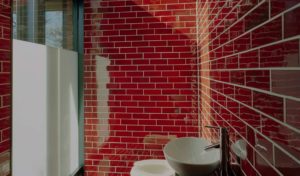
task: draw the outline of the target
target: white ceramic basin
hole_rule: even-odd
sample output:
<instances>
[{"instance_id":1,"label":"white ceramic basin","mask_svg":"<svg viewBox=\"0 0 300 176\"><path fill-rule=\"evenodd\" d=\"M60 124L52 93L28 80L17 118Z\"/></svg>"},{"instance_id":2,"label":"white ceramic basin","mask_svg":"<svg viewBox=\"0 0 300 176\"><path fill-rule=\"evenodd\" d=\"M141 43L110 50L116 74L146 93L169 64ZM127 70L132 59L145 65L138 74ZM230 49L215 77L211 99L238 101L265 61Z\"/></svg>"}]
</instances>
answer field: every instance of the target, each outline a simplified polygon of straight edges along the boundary
<instances>
[{"instance_id":1,"label":"white ceramic basin","mask_svg":"<svg viewBox=\"0 0 300 176\"><path fill-rule=\"evenodd\" d=\"M213 149L204 150L205 147L211 144L208 140L200 138L188 137L180 138L173 140L166 144L164 148L164 153L165 157L169 164L175 171L177 173L181 176L207 176L217 169L220 163L220 149L211 148Z\"/></svg>"}]
</instances>

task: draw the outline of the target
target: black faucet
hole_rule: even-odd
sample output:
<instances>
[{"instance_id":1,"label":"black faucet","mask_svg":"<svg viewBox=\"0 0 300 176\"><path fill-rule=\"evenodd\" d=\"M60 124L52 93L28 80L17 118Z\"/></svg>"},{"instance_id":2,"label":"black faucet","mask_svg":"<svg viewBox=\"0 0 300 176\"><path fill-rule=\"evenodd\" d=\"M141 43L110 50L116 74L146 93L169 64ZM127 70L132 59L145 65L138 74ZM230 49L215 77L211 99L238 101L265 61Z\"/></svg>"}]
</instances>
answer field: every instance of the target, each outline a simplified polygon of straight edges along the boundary
<instances>
[{"instance_id":1,"label":"black faucet","mask_svg":"<svg viewBox=\"0 0 300 176\"><path fill-rule=\"evenodd\" d=\"M220 142L215 144L210 145L205 147L205 151L206 150L213 148L220 148L220 176L228 176L232 174L229 174L229 164L230 160L229 156L229 137L227 129L224 127L206 126L204 127L217 129L219 130L220 138Z\"/></svg>"}]
</instances>

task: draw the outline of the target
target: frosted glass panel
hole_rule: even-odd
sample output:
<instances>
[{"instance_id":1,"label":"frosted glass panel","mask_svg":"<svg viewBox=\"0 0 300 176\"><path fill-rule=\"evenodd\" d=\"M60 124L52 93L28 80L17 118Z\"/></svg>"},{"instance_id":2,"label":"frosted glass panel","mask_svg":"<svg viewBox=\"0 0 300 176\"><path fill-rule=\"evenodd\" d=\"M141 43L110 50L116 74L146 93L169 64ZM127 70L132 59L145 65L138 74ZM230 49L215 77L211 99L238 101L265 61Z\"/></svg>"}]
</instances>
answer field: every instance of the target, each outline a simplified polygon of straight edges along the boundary
<instances>
[{"instance_id":1,"label":"frosted glass panel","mask_svg":"<svg viewBox=\"0 0 300 176\"><path fill-rule=\"evenodd\" d=\"M28 175L35 176L43 176L47 175L47 103L46 99L47 95L47 70L47 62L46 58L47 54L47 49L45 46L33 44L25 42L14 41L13 51L13 130L13 138L12 161L13 175L16 176Z\"/></svg>"},{"instance_id":2,"label":"frosted glass panel","mask_svg":"<svg viewBox=\"0 0 300 176\"><path fill-rule=\"evenodd\" d=\"M13 142L13 176L20 176L28 175L32 176L67 176L72 174L79 167L78 116L78 90L77 53L67 50L54 48L22 41L14 40L13 47L13 57L14 61L13 66Z\"/></svg>"}]
</instances>

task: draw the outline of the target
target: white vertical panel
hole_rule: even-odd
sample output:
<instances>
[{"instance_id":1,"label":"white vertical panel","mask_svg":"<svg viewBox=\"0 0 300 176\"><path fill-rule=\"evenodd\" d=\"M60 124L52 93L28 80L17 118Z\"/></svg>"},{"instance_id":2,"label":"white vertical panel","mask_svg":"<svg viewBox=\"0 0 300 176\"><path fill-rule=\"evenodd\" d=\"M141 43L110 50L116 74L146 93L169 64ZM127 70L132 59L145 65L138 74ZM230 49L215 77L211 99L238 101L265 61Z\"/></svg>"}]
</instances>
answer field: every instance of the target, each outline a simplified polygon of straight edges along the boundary
<instances>
[{"instance_id":1,"label":"white vertical panel","mask_svg":"<svg viewBox=\"0 0 300 176\"><path fill-rule=\"evenodd\" d=\"M64 50L26 42L14 40L13 47L13 153L13 176L67 176L72 174L79 166L79 152L78 109L78 61L76 52Z\"/></svg>"},{"instance_id":2,"label":"white vertical panel","mask_svg":"<svg viewBox=\"0 0 300 176\"><path fill-rule=\"evenodd\" d=\"M47 109L48 110L46 115L47 119L47 135L48 151L47 149L48 166L47 170L48 176L60 176L59 173L60 167L60 162L59 157L60 159L59 145L60 131L59 108L59 87L58 83L59 79L59 70L58 63L59 61L58 54L59 56L58 49L49 47L47 47L47 64L48 68L47 72L47 76L46 78L48 83L47 88L47 100L48 104Z\"/></svg>"},{"instance_id":3,"label":"white vertical panel","mask_svg":"<svg viewBox=\"0 0 300 176\"><path fill-rule=\"evenodd\" d=\"M79 166L79 148L78 109L78 64L77 53L68 50L60 49L59 52L59 97L60 131L61 132L60 139L60 161L61 163L60 176L64 176L71 175Z\"/></svg>"},{"instance_id":4,"label":"white vertical panel","mask_svg":"<svg viewBox=\"0 0 300 176\"><path fill-rule=\"evenodd\" d=\"M47 60L46 58L47 50L45 46L22 41L13 40L13 45L13 133L12 160L13 176L22 176L26 175L35 176L47 176L47 133L46 135L47 125L46 117L47 111L47 102L46 98L47 92L47 67Z\"/></svg>"}]
</instances>

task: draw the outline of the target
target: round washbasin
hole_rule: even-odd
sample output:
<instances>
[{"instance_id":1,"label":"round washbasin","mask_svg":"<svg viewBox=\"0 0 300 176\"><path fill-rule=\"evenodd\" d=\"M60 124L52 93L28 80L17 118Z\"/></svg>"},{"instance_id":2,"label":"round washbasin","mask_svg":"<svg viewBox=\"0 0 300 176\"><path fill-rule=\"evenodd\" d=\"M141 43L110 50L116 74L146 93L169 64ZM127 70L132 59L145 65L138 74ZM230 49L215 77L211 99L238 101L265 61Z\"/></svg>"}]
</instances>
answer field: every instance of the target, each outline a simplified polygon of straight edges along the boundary
<instances>
[{"instance_id":1,"label":"round washbasin","mask_svg":"<svg viewBox=\"0 0 300 176\"><path fill-rule=\"evenodd\" d=\"M220 149L213 148L206 150L203 148L211 144L208 140L201 138L187 137L183 137L185 138L180 138L173 140L166 144L163 151L166 159L171 167L181 176L208 176L218 168L220 163Z\"/></svg>"}]
</instances>

